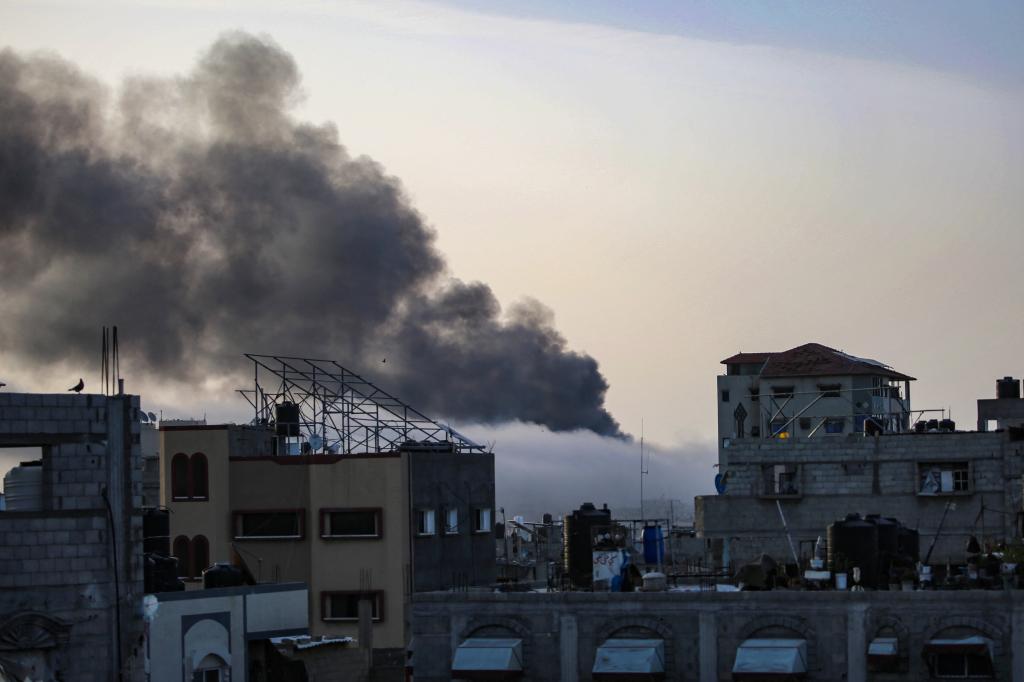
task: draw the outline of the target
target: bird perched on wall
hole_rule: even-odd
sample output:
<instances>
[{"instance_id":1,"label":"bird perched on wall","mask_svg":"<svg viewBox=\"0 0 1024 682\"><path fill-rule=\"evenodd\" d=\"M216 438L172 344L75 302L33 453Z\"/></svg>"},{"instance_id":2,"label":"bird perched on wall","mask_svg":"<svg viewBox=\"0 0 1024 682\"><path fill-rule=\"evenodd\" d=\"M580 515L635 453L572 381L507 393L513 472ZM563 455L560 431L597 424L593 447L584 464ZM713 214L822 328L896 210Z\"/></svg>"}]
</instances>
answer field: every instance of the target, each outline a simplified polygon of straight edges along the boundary
<instances>
[{"instance_id":1,"label":"bird perched on wall","mask_svg":"<svg viewBox=\"0 0 1024 682\"><path fill-rule=\"evenodd\" d=\"M75 393L79 393L83 390L84 386L84 381L81 377L76 385L68 389L68 391L74 391Z\"/></svg>"},{"instance_id":2,"label":"bird perched on wall","mask_svg":"<svg viewBox=\"0 0 1024 682\"><path fill-rule=\"evenodd\" d=\"M0 389L8 385L4 382L0 381Z\"/></svg>"}]
</instances>

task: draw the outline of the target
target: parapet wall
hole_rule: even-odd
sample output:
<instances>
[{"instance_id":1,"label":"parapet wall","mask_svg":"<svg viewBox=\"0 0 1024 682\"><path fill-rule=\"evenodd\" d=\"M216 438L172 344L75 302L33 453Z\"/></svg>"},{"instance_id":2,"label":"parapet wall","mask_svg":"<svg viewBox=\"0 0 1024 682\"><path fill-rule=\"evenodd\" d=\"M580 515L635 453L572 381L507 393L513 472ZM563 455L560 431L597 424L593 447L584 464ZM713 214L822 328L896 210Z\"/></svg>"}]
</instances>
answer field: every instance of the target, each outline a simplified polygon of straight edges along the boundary
<instances>
[{"instance_id":1,"label":"parapet wall","mask_svg":"<svg viewBox=\"0 0 1024 682\"><path fill-rule=\"evenodd\" d=\"M1024 682L1024 591L905 592L826 592L774 591L733 593L462 593L434 593L414 595L411 610L416 680L434 682L451 680L451 663L455 648L468 637L506 637L523 639L524 679L540 681L584 682L590 680L597 648L610 637L635 637L661 639L665 641L665 679L710 681L729 680L739 643L753 637L778 637L806 639L808 651L808 680L931 680L922 652L927 641L942 637L982 636L992 640L996 679ZM867 645L877 636L897 636L905 671L887 676L867 672Z\"/></svg>"}]
</instances>

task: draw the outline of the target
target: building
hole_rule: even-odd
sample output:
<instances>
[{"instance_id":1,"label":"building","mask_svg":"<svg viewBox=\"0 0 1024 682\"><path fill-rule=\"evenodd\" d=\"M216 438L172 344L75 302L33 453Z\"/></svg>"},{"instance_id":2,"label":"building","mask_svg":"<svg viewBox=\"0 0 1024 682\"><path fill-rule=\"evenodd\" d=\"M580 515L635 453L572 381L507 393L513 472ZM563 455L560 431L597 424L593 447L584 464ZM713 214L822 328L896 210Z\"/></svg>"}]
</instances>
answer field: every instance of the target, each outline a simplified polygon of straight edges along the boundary
<instances>
[{"instance_id":1,"label":"building","mask_svg":"<svg viewBox=\"0 0 1024 682\"><path fill-rule=\"evenodd\" d=\"M139 397L124 395L31 394L0 392L0 447L40 448L39 463L17 467L6 475L7 510L0 512L0 669L5 679L60 679L87 682L143 679L143 657L139 645L144 628L140 609L143 589Z\"/></svg>"},{"instance_id":2,"label":"building","mask_svg":"<svg viewBox=\"0 0 1024 682\"><path fill-rule=\"evenodd\" d=\"M288 678L285 671L295 666L277 656L270 639L308 634L308 590L304 584L284 583L278 584L214 588L146 595L143 608L148 625L146 637L146 666L148 682L176 682L198 680L205 682L262 682L273 680L306 679L302 677Z\"/></svg>"},{"instance_id":3,"label":"building","mask_svg":"<svg viewBox=\"0 0 1024 682\"><path fill-rule=\"evenodd\" d=\"M243 563L256 582L307 582L312 634L334 637L356 636L359 599L371 600L374 648L402 650L407 642L405 608L410 592L492 584L495 580L493 532L494 486L494 455L489 453L457 451L453 444L408 443L392 451L337 454L274 455L277 435L266 426L161 424L161 498L169 510L172 548L185 579L198 580L204 567L214 562Z\"/></svg>"},{"instance_id":4,"label":"building","mask_svg":"<svg viewBox=\"0 0 1024 682\"><path fill-rule=\"evenodd\" d=\"M816 681L923 680L972 677L1024 682L1024 604L1021 591L829 592L777 590L768 592L548 593L437 593L414 595L412 604L414 677L419 682L439 682L451 680L519 679L537 682L588 682L592 680L698 680L705 682L776 679Z\"/></svg>"},{"instance_id":5,"label":"building","mask_svg":"<svg viewBox=\"0 0 1024 682\"><path fill-rule=\"evenodd\" d=\"M814 343L779 353L740 353L724 360L726 374L718 377L719 451L718 495L695 499L695 528L718 564L735 566L767 553L781 561L793 561L787 530L799 555L809 556L817 537L825 535L827 525L852 512L892 517L919 531L922 557L933 547L930 562L962 564L970 536L995 544L1020 538L1023 436L1013 428L994 432L959 432L950 420L929 419L929 410L911 410L909 392L911 377L876 361L861 359ZM986 420L986 406L996 402L1001 414L1013 411L1020 399L979 400L979 419Z\"/></svg>"}]
</instances>

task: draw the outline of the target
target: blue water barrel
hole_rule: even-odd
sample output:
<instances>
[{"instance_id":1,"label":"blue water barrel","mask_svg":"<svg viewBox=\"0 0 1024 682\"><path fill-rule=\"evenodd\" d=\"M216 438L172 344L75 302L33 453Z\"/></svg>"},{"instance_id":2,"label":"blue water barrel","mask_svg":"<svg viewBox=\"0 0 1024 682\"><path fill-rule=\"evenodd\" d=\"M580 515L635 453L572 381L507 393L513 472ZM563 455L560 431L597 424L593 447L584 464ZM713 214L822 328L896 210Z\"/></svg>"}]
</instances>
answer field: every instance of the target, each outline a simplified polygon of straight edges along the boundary
<instances>
[{"instance_id":1,"label":"blue water barrel","mask_svg":"<svg viewBox=\"0 0 1024 682\"><path fill-rule=\"evenodd\" d=\"M664 558L664 540L661 526L648 526L643 529L642 537L644 550L644 561L648 564L657 564L662 562Z\"/></svg>"}]
</instances>

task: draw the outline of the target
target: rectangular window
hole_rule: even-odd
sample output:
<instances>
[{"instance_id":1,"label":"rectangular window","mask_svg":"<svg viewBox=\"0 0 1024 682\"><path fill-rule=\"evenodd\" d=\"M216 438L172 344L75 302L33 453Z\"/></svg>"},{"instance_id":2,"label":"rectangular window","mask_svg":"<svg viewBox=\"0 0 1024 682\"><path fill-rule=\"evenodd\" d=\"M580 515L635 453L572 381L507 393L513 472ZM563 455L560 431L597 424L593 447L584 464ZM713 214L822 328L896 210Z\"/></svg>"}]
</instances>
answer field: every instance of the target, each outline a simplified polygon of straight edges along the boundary
<instances>
[{"instance_id":1,"label":"rectangular window","mask_svg":"<svg viewBox=\"0 0 1024 682\"><path fill-rule=\"evenodd\" d=\"M383 611L383 593L379 591L340 591L336 592L323 592L321 601L322 615L322 621L357 621L359 616L359 602L363 599L369 599L371 606L371 619L375 622L381 622Z\"/></svg>"},{"instance_id":2,"label":"rectangular window","mask_svg":"<svg viewBox=\"0 0 1024 682\"><path fill-rule=\"evenodd\" d=\"M489 508L476 508L474 511L474 532L490 532L492 529L492 510Z\"/></svg>"},{"instance_id":3,"label":"rectangular window","mask_svg":"<svg viewBox=\"0 0 1024 682\"><path fill-rule=\"evenodd\" d=\"M919 464L919 495L939 495L963 493L970 493L970 470L968 462L945 462L937 463Z\"/></svg>"},{"instance_id":4,"label":"rectangular window","mask_svg":"<svg viewBox=\"0 0 1024 682\"><path fill-rule=\"evenodd\" d=\"M771 430L771 436L775 438L786 439L790 437L790 430L791 426L788 419L783 418L781 419L777 419L772 421L770 426Z\"/></svg>"},{"instance_id":5,"label":"rectangular window","mask_svg":"<svg viewBox=\"0 0 1024 682\"><path fill-rule=\"evenodd\" d=\"M836 398L841 397L841 392L842 384L818 384L818 388L821 393L821 397L827 398L832 397Z\"/></svg>"},{"instance_id":6,"label":"rectangular window","mask_svg":"<svg viewBox=\"0 0 1024 682\"><path fill-rule=\"evenodd\" d=\"M459 530L458 517L458 511L454 508L445 509L445 534L449 535L458 534Z\"/></svg>"},{"instance_id":7,"label":"rectangular window","mask_svg":"<svg viewBox=\"0 0 1024 682\"><path fill-rule=\"evenodd\" d=\"M730 400L730 394L729 390L722 390L721 393L722 402L727 404Z\"/></svg>"},{"instance_id":8,"label":"rectangular window","mask_svg":"<svg viewBox=\"0 0 1024 682\"><path fill-rule=\"evenodd\" d=\"M828 418L825 422L825 432L829 434L840 434L844 432L845 420L842 418Z\"/></svg>"},{"instance_id":9,"label":"rectangular window","mask_svg":"<svg viewBox=\"0 0 1024 682\"><path fill-rule=\"evenodd\" d=\"M753 387L749 389L751 402L759 402L759 387Z\"/></svg>"},{"instance_id":10,"label":"rectangular window","mask_svg":"<svg viewBox=\"0 0 1024 682\"><path fill-rule=\"evenodd\" d=\"M772 397L776 399L785 399L792 398L794 394L794 386L772 386Z\"/></svg>"},{"instance_id":11,"label":"rectangular window","mask_svg":"<svg viewBox=\"0 0 1024 682\"><path fill-rule=\"evenodd\" d=\"M431 509L421 509L416 511L416 533L419 535L434 535L436 532L435 515L435 511Z\"/></svg>"},{"instance_id":12,"label":"rectangular window","mask_svg":"<svg viewBox=\"0 0 1024 682\"><path fill-rule=\"evenodd\" d=\"M812 428L812 420L807 417L801 417L799 421L800 427L801 430L808 431Z\"/></svg>"},{"instance_id":13,"label":"rectangular window","mask_svg":"<svg viewBox=\"0 0 1024 682\"><path fill-rule=\"evenodd\" d=\"M935 677L942 679L987 678L992 678L994 674L991 659L986 656L977 654L950 653L946 654L936 654L931 657L931 662Z\"/></svg>"},{"instance_id":14,"label":"rectangular window","mask_svg":"<svg viewBox=\"0 0 1024 682\"><path fill-rule=\"evenodd\" d=\"M321 538L361 538L366 539L382 537L381 508L372 508L364 509L321 509Z\"/></svg>"},{"instance_id":15,"label":"rectangular window","mask_svg":"<svg viewBox=\"0 0 1024 682\"><path fill-rule=\"evenodd\" d=\"M304 535L304 510L235 512L234 517L234 539L301 539Z\"/></svg>"},{"instance_id":16,"label":"rectangular window","mask_svg":"<svg viewBox=\"0 0 1024 682\"><path fill-rule=\"evenodd\" d=\"M795 496L800 494L799 487L799 470L796 464L775 464L773 465L763 465L762 470L764 485L764 495L772 497L783 496Z\"/></svg>"}]
</instances>

